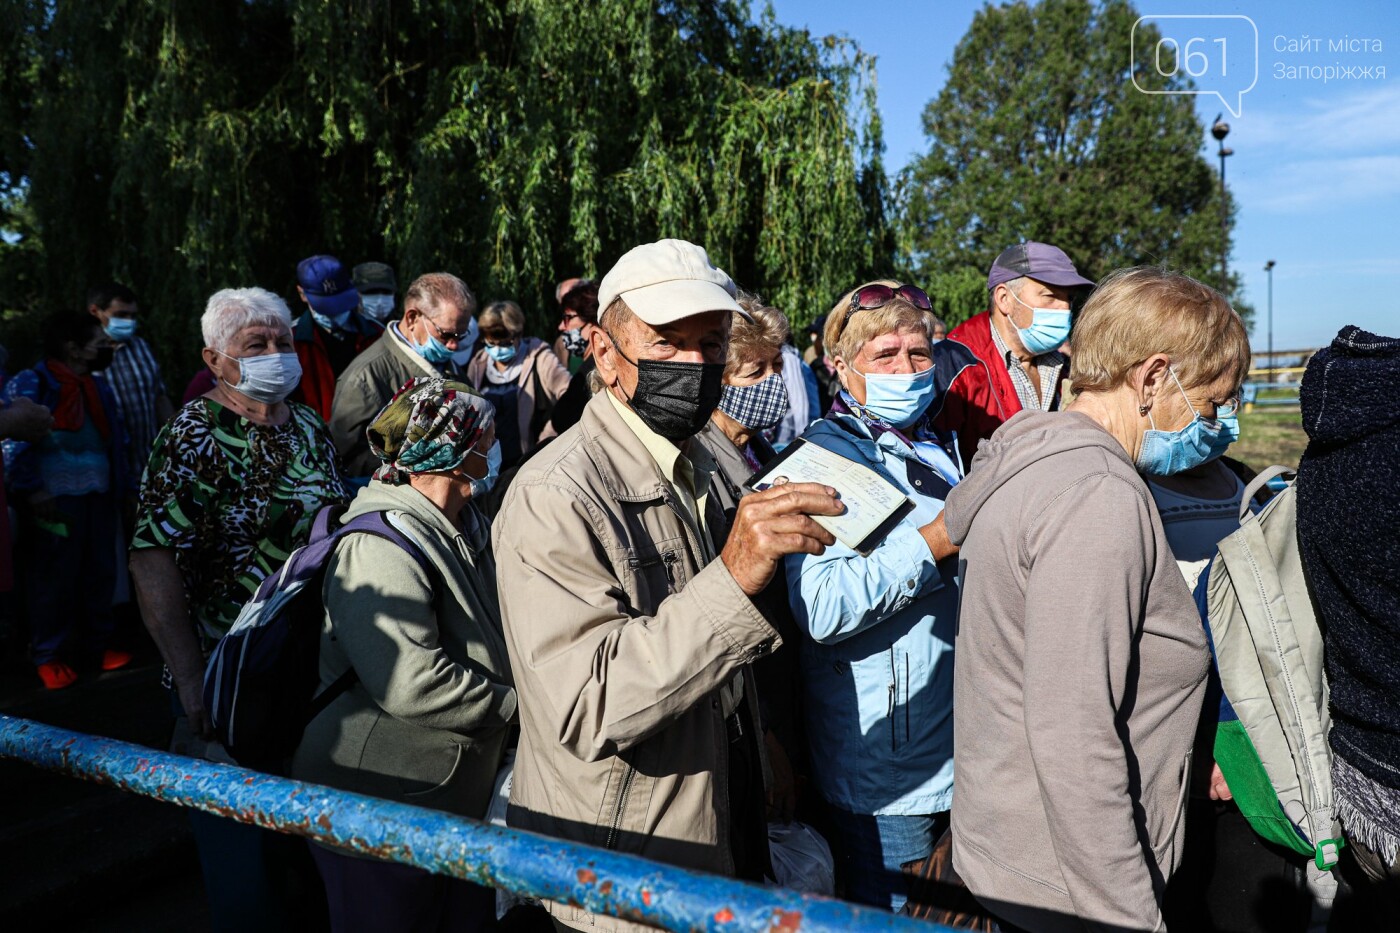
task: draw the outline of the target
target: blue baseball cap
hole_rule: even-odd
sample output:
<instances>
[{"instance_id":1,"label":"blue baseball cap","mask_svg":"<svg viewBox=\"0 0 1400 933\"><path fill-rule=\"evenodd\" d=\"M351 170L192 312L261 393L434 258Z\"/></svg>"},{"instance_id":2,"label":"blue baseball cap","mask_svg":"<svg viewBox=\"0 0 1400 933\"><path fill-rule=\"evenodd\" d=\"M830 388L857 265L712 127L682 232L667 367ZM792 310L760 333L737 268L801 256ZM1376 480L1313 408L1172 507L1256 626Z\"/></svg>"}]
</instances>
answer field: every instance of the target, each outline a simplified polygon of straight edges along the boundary
<instances>
[{"instance_id":1,"label":"blue baseball cap","mask_svg":"<svg viewBox=\"0 0 1400 933\"><path fill-rule=\"evenodd\" d=\"M331 255L315 255L302 260L297 267L297 282L312 308L316 311L329 317L336 317L354 310L360 303L360 295L352 283L350 273L338 259Z\"/></svg>"},{"instance_id":2,"label":"blue baseball cap","mask_svg":"<svg viewBox=\"0 0 1400 933\"><path fill-rule=\"evenodd\" d=\"M1068 288L1092 287L1096 284L1079 274L1067 255L1057 247L1041 242L1027 241L1004 250L993 263L988 275L987 286L990 291L998 285L1024 276L1049 285Z\"/></svg>"}]
</instances>

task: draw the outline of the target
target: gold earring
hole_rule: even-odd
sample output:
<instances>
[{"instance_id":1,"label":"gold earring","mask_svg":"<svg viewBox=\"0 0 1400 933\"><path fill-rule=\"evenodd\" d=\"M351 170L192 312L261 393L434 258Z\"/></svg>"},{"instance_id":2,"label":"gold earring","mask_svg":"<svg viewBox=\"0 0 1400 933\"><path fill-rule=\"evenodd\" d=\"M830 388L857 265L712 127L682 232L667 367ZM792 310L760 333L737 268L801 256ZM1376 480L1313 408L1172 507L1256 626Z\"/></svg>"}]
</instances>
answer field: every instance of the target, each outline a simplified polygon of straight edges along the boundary
<instances>
[{"instance_id":1,"label":"gold earring","mask_svg":"<svg viewBox=\"0 0 1400 933\"><path fill-rule=\"evenodd\" d=\"M1149 406L1145 405L1141 405L1138 409L1140 416L1146 416L1149 410Z\"/></svg>"}]
</instances>

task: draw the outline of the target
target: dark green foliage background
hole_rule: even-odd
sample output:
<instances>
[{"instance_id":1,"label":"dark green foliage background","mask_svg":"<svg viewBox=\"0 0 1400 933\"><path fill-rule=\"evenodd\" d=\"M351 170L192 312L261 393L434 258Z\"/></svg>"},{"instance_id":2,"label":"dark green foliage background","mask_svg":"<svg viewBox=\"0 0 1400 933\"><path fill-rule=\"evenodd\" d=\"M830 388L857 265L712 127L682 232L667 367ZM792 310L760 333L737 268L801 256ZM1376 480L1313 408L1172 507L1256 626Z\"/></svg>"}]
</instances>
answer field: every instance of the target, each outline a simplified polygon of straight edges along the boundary
<instances>
[{"instance_id":1,"label":"dark green foliage background","mask_svg":"<svg viewBox=\"0 0 1400 933\"><path fill-rule=\"evenodd\" d=\"M537 333L553 326L553 283L571 274L602 274L626 248L664 235L705 244L717 264L804 325L856 282L893 273L922 283L951 325L982 309L986 268L1001 247L1028 237L1062 244L1093 278L1121 264L1163 262L1216 282L1219 189L1189 97L1141 95L1127 78L1128 38L1135 12L1122 1L1053 0L984 8L957 49L946 86L925 112L930 152L887 185L872 62L854 42L782 27L741 0L165 0L0 0L0 311L0 337L20 364L31 358L35 321L48 309L79 306L85 286L107 276L132 284L143 301L144 327L176 383L197 367L198 317L212 290L259 284L295 301L294 266L305 255L329 250L350 263L379 258L396 266L401 283L441 268L463 276L482 301L510 297L522 302Z\"/></svg>"},{"instance_id":2,"label":"dark green foliage background","mask_svg":"<svg viewBox=\"0 0 1400 933\"><path fill-rule=\"evenodd\" d=\"M817 315L854 279L889 265L871 64L849 41L818 40L751 15L742 1L504 0L202 0L196 4L132 0L57 4L1 0L4 38L0 61L0 187L7 191L1 226L24 237L2 248L3 300L12 348L39 309L78 304L89 281L110 275L135 286L147 312L143 327L180 374L194 369L202 303L218 287L259 284L294 299L294 265L303 256L329 250L348 262L383 258L396 266L402 284L421 272L445 268L465 278L481 300L514 297L531 311L535 330L553 325L553 282L572 273L602 273L625 248L665 235L704 243L717 264L801 321Z\"/></svg>"}]
</instances>

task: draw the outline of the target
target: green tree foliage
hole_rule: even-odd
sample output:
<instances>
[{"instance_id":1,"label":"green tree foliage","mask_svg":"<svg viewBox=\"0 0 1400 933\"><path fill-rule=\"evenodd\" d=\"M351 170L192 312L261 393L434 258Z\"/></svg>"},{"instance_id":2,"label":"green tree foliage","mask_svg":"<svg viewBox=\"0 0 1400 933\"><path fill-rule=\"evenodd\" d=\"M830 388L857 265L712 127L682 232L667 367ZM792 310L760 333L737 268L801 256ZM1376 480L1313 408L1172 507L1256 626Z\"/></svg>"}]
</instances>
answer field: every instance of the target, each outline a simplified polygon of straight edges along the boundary
<instances>
[{"instance_id":1,"label":"green tree foliage","mask_svg":"<svg viewBox=\"0 0 1400 933\"><path fill-rule=\"evenodd\" d=\"M349 263L378 258L396 265L401 282L436 268L460 273L483 300L513 297L529 308L537 330L553 324L552 283L568 275L604 272L624 249L661 236L681 236L706 245L717 263L803 324L853 282L888 267L893 241L883 215L884 181L871 61L847 40L820 39L777 25L769 11L755 21L745 0L479 0L209 0L193 4L135 0L48 4L30 0L0 0L5 33L0 50L0 190L32 212L31 236L15 243L18 216L0 220L12 232L6 252L28 241L25 263L40 283L28 301L74 306L89 280L111 276L132 283L148 310L146 325L182 374L194 368L198 315L209 292L224 286L260 284L295 300L294 265L304 255L330 250Z\"/></svg>"},{"instance_id":2,"label":"green tree foliage","mask_svg":"<svg viewBox=\"0 0 1400 933\"><path fill-rule=\"evenodd\" d=\"M901 180L901 245L920 278L936 293L944 282L953 322L985 309L986 295L965 288L975 275L984 283L987 270L1001 249L1024 240L1042 240L1062 247L1088 277L1098 279L1117 267L1158 262L1219 286L1221 252L1219 175L1203 150L1204 129L1194 113L1194 96L1145 94L1135 88L1127 68L1132 54L1138 83L1153 90L1184 87L1159 75L1152 62L1154 34L1132 50L1129 38L1138 15L1125 0L1043 0L983 7L957 47L945 86L923 113L930 147ZM1233 276L1227 293L1238 297L1241 284Z\"/></svg>"}]
</instances>

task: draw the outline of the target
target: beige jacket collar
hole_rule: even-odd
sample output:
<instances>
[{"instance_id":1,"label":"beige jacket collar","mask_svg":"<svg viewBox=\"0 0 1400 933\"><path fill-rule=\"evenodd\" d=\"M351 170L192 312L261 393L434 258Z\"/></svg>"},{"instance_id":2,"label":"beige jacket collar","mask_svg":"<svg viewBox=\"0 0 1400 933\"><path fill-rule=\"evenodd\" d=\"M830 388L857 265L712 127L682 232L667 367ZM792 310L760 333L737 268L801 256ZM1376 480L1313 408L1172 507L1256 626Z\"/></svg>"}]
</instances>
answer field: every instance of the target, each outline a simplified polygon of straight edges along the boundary
<instances>
[{"instance_id":1,"label":"beige jacket collar","mask_svg":"<svg viewBox=\"0 0 1400 933\"><path fill-rule=\"evenodd\" d=\"M432 377L443 377L444 373L438 370L410 346L406 336L399 330L399 321L393 321L388 328L388 338L393 350L402 356L415 368Z\"/></svg>"}]
</instances>

